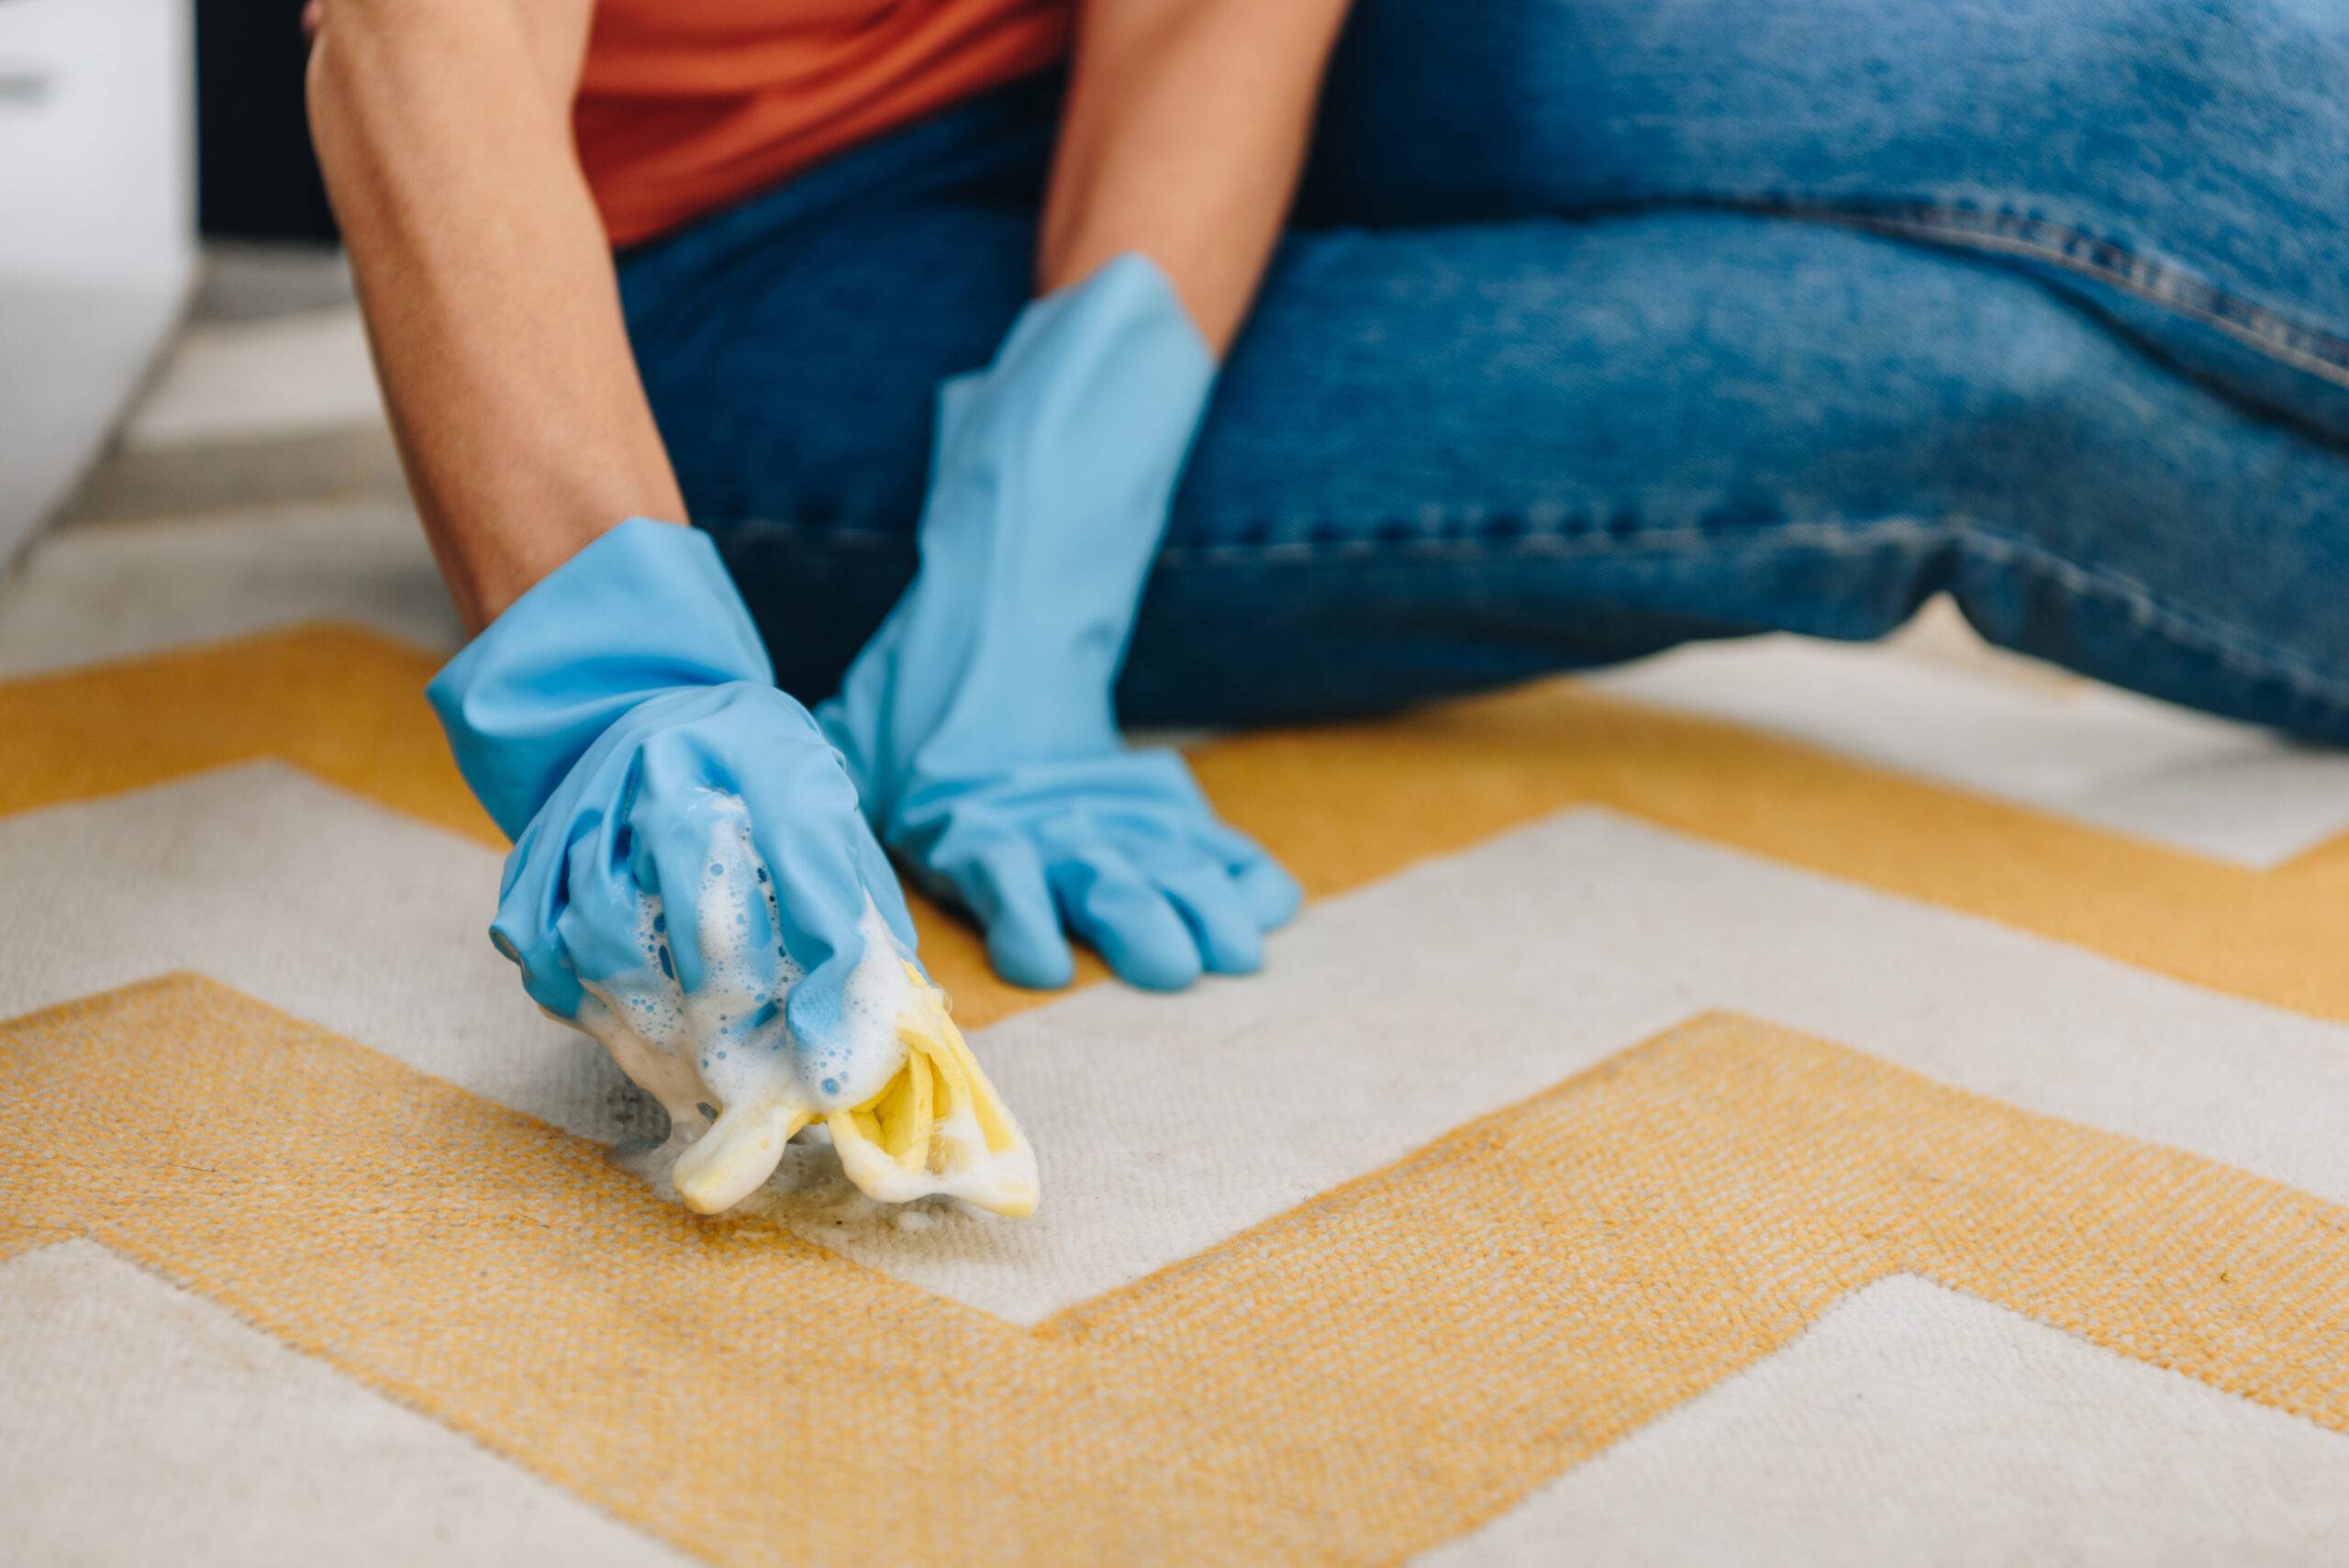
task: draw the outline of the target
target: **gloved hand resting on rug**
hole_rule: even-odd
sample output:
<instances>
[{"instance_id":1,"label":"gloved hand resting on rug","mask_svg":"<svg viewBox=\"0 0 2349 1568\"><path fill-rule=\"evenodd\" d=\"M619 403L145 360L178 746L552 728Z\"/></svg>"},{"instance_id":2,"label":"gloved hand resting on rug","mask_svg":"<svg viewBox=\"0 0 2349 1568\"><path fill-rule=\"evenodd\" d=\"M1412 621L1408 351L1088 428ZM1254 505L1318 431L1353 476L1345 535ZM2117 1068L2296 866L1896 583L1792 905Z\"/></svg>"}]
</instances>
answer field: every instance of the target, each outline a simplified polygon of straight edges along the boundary
<instances>
[{"instance_id":1,"label":"gloved hand resting on rug","mask_svg":"<svg viewBox=\"0 0 2349 1568\"><path fill-rule=\"evenodd\" d=\"M874 827L930 891L967 906L985 928L992 962L1007 979L1034 987L1066 984L1074 969L1063 922L1131 983L1157 989L1185 986L1203 971L1245 973L1262 962L1262 933L1289 918L1300 901L1296 883L1255 844L1218 820L1177 755L1124 748L1112 716L1111 692L1186 454L1216 373L1214 359L1156 264L1130 252L1024 311L989 367L944 384L917 577L818 717L848 763Z\"/></svg>"},{"instance_id":2,"label":"gloved hand resting on rug","mask_svg":"<svg viewBox=\"0 0 2349 1568\"><path fill-rule=\"evenodd\" d=\"M468 783L514 840L492 935L546 1012L586 1029L671 1115L676 1188L689 1206L708 1213L732 1206L765 1181L799 1128L823 1118L851 1179L871 1195L896 1202L941 1192L1008 1215L1030 1212L1038 1194L1033 1153L946 1016L942 998L914 962L915 939L895 876L863 817L842 762L805 708L776 688L756 629L707 535L639 518L605 534L517 601L432 681L429 693ZM703 1133L701 1105L720 1112Z\"/></svg>"}]
</instances>

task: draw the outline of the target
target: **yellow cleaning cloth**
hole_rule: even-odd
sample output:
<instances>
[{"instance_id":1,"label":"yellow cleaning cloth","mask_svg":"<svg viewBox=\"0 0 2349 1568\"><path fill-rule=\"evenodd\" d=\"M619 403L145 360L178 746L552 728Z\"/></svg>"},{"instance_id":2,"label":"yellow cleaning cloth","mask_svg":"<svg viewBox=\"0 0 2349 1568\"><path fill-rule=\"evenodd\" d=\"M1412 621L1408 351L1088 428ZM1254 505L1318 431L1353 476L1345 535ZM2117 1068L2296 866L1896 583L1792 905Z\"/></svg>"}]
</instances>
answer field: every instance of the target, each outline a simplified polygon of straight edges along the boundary
<instances>
[{"instance_id":1,"label":"yellow cleaning cloth","mask_svg":"<svg viewBox=\"0 0 2349 1568\"><path fill-rule=\"evenodd\" d=\"M1039 1193L1035 1155L1014 1118L974 1058L950 1015L947 998L911 963L904 962L907 991L895 1029L905 1057L879 1091L852 1107L822 1115L847 1177L867 1195L890 1204L944 1195L999 1215L1022 1218L1033 1212ZM718 1212L744 1199L774 1172L787 1141L819 1114L797 1095L729 1104L704 1135L677 1161L673 1180L685 1205L702 1213Z\"/></svg>"}]
</instances>

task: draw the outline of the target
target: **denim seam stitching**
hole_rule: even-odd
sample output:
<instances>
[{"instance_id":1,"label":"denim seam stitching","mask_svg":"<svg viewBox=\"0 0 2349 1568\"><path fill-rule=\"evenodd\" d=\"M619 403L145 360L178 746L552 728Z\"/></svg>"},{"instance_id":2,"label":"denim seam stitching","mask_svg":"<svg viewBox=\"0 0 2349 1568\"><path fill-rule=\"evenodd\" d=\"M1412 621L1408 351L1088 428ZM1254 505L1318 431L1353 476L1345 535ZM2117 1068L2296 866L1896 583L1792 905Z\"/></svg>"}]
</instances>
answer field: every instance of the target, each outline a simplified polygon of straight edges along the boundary
<instances>
[{"instance_id":1,"label":"denim seam stitching","mask_svg":"<svg viewBox=\"0 0 2349 1568\"><path fill-rule=\"evenodd\" d=\"M1229 562L1303 562L1330 559L1362 559L1384 552L1420 557L1568 556L1656 545L1677 549L1737 542L1740 530L1732 527L1683 525L1642 528L1635 533L1532 531L1510 537L1434 537L1248 542L1222 539L1197 545L1172 545L1161 550L1160 560L1167 564L1223 563ZM1928 539L1948 533L1949 526L1898 517L1866 521L1827 519L1772 523L1751 531L1745 542L1767 546L1788 542L1832 548L1866 548L1887 539Z\"/></svg>"},{"instance_id":2,"label":"denim seam stitching","mask_svg":"<svg viewBox=\"0 0 2349 1568\"><path fill-rule=\"evenodd\" d=\"M2116 241L2098 239L2068 226L2020 215L1924 204L1878 208L1854 208L1827 204L1757 201L1738 204L1754 210L1828 222L1898 237L1915 238L2046 262L2105 283L2229 334L2271 358L2349 389L2349 339L2303 324L2231 292L2186 267L2148 257Z\"/></svg>"},{"instance_id":3,"label":"denim seam stitching","mask_svg":"<svg viewBox=\"0 0 2349 1568\"><path fill-rule=\"evenodd\" d=\"M2119 605L2139 628L2211 658L2221 666L2253 680L2271 682L2337 712L2349 713L2349 688L2274 646L2247 639L2227 628L2169 605L2136 579L2107 569L2086 567L2032 542L1969 525L1958 528L1960 547L2028 562L2068 591Z\"/></svg>"}]
</instances>

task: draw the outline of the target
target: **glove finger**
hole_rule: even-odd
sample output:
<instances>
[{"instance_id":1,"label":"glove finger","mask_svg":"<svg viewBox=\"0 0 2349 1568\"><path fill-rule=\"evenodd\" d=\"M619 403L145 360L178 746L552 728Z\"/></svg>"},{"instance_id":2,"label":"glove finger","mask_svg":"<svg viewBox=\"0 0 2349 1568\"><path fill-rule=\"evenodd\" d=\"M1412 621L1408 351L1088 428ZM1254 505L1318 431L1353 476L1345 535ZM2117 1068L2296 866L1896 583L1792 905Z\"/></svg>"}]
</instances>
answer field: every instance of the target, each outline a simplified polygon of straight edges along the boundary
<instances>
[{"instance_id":1,"label":"glove finger","mask_svg":"<svg viewBox=\"0 0 2349 1568\"><path fill-rule=\"evenodd\" d=\"M1154 880L1187 926L1208 972L1229 974L1253 973L1262 967L1264 957L1262 928L1233 879L1207 861L1192 861L1187 863L1152 868Z\"/></svg>"},{"instance_id":2,"label":"glove finger","mask_svg":"<svg viewBox=\"0 0 2349 1568\"><path fill-rule=\"evenodd\" d=\"M1113 847L1097 841L1063 852L1048 869L1047 879L1068 928L1094 946L1119 976L1141 987L1163 990L1182 989L1198 977L1202 967L1198 946L1186 924L1167 898Z\"/></svg>"},{"instance_id":3,"label":"glove finger","mask_svg":"<svg viewBox=\"0 0 2349 1568\"><path fill-rule=\"evenodd\" d=\"M1232 882L1264 932L1277 929L1290 921L1301 907L1305 897L1300 885L1280 864L1268 857L1235 873Z\"/></svg>"},{"instance_id":4,"label":"glove finger","mask_svg":"<svg viewBox=\"0 0 2349 1568\"><path fill-rule=\"evenodd\" d=\"M796 833L774 842L754 825L763 860L773 869L782 930L778 949L805 973L785 997L785 1018L803 1055L830 1049L847 1038L850 1025L849 989L867 950L866 907L869 896L855 845L839 834Z\"/></svg>"},{"instance_id":5,"label":"glove finger","mask_svg":"<svg viewBox=\"0 0 2349 1568\"><path fill-rule=\"evenodd\" d=\"M804 1060L814 1061L851 1038L850 985L867 950L869 911L896 937L883 900L898 900L894 879L857 807L853 788L829 746L795 747L769 760L769 765L740 781L751 808L751 836L769 873L775 898L780 950L805 972L784 1000L786 1021Z\"/></svg>"},{"instance_id":6,"label":"glove finger","mask_svg":"<svg viewBox=\"0 0 2349 1568\"><path fill-rule=\"evenodd\" d=\"M852 965L863 950L863 927L869 900L879 910L882 897L894 890L894 878L856 806L852 787L829 747L794 747L740 782L750 813L750 833L759 857L768 870L777 907L778 942L791 959L812 974L838 955Z\"/></svg>"},{"instance_id":7,"label":"glove finger","mask_svg":"<svg viewBox=\"0 0 2349 1568\"><path fill-rule=\"evenodd\" d=\"M1243 903L1252 911L1261 931L1278 929L1294 917L1303 903L1302 888L1283 867L1250 838L1219 821L1209 820L1199 828L1197 834L1205 848L1222 862Z\"/></svg>"},{"instance_id":8,"label":"glove finger","mask_svg":"<svg viewBox=\"0 0 2349 1568\"><path fill-rule=\"evenodd\" d=\"M562 906L553 927L564 958L575 979L608 990L619 985L644 995L677 989L679 980L662 920L647 914L640 884L620 847L626 837L608 825L574 841L564 860Z\"/></svg>"},{"instance_id":9,"label":"glove finger","mask_svg":"<svg viewBox=\"0 0 2349 1568\"><path fill-rule=\"evenodd\" d=\"M936 868L985 930L991 964L1005 980L1024 986L1048 990L1067 985L1074 977L1074 961L1041 862L1032 843L1019 835L1005 835L958 854L952 863Z\"/></svg>"},{"instance_id":10,"label":"glove finger","mask_svg":"<svg viewBox=\"0 0 2349 1568\"><path fill-rule=\"evenodd\" d=\"M862 881L884 920L907 957L918 957L918 939L896 873L881 844L869 832L863 836L858 847Z\"/></svg>"},{"instance_id":11,"label":"glove finger","mask_svg":"<svg viewBox=\"0 0 2349 1568\"><path fill-rule=\"evenodd\" d=\"M697 758L668 754L681 750L654 741L644 750L642 779L629 806L629 870L636 887L661 899L660 929L676 983L686 995L699 994L717 972L739 986L772 972L772 935L767 903L751 851L748 808L739 798L702 784Z\"/></svg>"},{"instance_id":12,"label":"glove finger","mask_svg":"<svg viewBox=\"0 0 2349 1568\"><path fill-rule=\"evenodd\" d=\"M526 992L545 1010L566 1020L576 1017L584 995L561 940L558 927L569 909L567 853L541 822L533 822L518 839L507 862L499 904L489 930L494 946L520 970Z\"/></svg>"}]
</instances>

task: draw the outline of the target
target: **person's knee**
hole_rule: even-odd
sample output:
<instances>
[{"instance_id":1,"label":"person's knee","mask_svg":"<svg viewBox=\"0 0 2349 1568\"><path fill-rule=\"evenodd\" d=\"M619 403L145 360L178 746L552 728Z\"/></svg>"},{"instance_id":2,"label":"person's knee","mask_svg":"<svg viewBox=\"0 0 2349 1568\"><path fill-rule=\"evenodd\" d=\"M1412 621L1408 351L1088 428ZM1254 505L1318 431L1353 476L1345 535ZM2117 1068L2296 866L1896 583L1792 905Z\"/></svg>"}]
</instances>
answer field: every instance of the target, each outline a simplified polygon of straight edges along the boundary
<instances>
[{"instance_id":1,"label":"person's knee","mask_svg":"<svg viewBox=\"0 0 2349 1568\"><path fill-rule=\"evenodd\" d=\"M2252 140L2264 164L2307 138L2333 163L2349 117L2349 31L2332 0L2094 0L2065 17L2045 39L2048 84L2084 106L2084 120L2098 102L2125 93L2132 118L2149 128L2167 124L2183 148L2215 135L2232 144Z\"/></svg>"}]
</instances>

